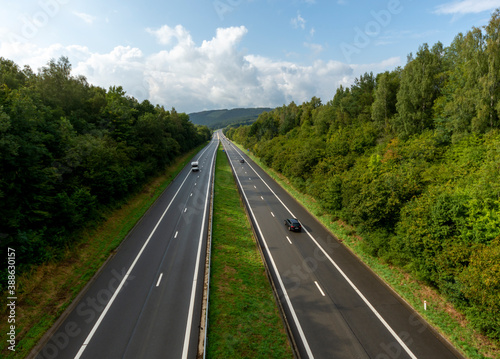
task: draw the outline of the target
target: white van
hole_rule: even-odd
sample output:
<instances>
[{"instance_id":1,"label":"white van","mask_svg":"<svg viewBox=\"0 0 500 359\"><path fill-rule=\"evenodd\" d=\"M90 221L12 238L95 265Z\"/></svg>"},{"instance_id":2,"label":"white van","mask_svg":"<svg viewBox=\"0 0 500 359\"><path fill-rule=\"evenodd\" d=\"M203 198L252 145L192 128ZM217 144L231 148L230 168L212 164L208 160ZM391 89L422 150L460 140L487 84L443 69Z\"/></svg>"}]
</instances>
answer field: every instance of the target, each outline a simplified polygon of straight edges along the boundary
<instances>
[{"instance_id":1,"label":"white van","mask_svg":"<svg viewBox=\"0 0 500 359\"><path fill-rule=\"evenodd\" d=\"M199 171L198 162L199 161L195 161L191 163L192 170L193 172L195 171Z\"/></svg>"}]
</instances>

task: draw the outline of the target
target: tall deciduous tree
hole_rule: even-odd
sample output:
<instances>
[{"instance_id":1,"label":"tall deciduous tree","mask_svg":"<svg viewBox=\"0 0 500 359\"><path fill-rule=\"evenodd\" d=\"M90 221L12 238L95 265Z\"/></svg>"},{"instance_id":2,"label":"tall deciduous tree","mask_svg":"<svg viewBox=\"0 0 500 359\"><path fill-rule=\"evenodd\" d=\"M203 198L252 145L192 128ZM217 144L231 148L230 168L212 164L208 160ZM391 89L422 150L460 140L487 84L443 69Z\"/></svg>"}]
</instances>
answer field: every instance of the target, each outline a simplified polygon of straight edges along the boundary
<instances>
[{"instance_id":1,"label":"tall deciduous tree","mask_svg":"<svg viewBox=\"0 0 500 359\"><path fill-rule=\"evenodd\" d=\"M492 18L487 26L485 26L486 36L487 73L481 78L480 82L482 87L481 92L481 101L479 105L477 120L472 124L475 131L483 132L488 127L493 128L499 127L499 121L500 103L499 104L500 93L500 9L497 9L492 16Z\"/></svg>"},{"instance_id":2,"label":"tall deciduous tree","mask_svg":"<svg viewBox=\"0 0 500 359\"><path fill-rule=\"evenodd\" d=\"M465 35L459 34L452 43L446 50L446 61L450 64L446 82L442 91L442 96L436 103L435 108L437 116L443 119L442 123L447 131L458 134L472 131L471 125L476 121L478 113L477 107L480 102L480 79L487 71L485 52L486 43L482 32L479 28L474 28Z\"/></svg>"},{"instance_id":3,"label":"tall deciduous tree","mask_svg":"<svg viewBox=\"0 0 500 359\"><path fill-rule=\"evenodd\" d=\"M435 99L439 96L442 84L442 80L440 77L442 70L443 46L439 42L430 49L427 44L422 45L419 50L415 59L411 59L402 72L401 79L400 89L397 95L397 106L398 116L396 124L396 129L399 135L406 137L419 133L426 129L433 128L433 124L432 111Z\"/></svg>"},{"instance_id":4,"label":"tall deciduous tree","mask_svg":"<svg viewBox=\"0 0 500 359\"><path fill-rule=\"evenodd\" d=\"M387 71L378 75L376 82L376 87L374 93L374 101L372 105L372 119L380 130L382 130L387 133L391 131L391 123L390 121L396 113L397 92L398 92L400 84L401 69L399 68L394 71L390 72Z\"/></svg>"}]
</instances>

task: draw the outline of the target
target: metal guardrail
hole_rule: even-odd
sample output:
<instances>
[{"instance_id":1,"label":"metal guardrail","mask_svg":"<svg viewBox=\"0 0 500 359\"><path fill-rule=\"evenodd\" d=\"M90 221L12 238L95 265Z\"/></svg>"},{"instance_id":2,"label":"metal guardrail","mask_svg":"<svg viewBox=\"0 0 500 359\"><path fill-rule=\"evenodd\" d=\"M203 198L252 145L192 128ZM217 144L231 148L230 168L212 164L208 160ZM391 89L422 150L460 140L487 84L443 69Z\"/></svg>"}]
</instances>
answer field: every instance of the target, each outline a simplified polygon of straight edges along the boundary
<instances>
[{"instance_id":1,"label":"metal guardrail","mask_svg":"<svg viewBox=\"0 0 500 359\"><path fill-rule=\"evenodd\" d=\"M205 262L205 271L202 304L202 311L200 321L200 328L198 346L197 359L206 358L206 351L208 327L208 318L210 286L211 251L212 241L213 214L214 187L216 162L217 154L217 149L214 154L214 163L212 173L209 216L208 232L206 253ZM218 149L220 141L219 139L217 146Z\"/></svg>"}]
</instances>

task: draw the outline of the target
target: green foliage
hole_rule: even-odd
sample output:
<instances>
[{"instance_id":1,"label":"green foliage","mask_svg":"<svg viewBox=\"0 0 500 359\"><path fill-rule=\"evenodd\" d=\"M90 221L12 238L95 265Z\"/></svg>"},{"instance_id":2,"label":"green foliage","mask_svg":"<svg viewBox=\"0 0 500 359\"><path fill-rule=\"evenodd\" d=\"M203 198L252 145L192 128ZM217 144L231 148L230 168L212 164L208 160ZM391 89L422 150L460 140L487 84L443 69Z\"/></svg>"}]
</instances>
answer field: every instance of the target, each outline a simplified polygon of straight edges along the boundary
<instances>
[{"instance_id":1,"label":"green foliage","mask_svg":"<svg viewBox=\"0 0 500 359\"><path fill-rule=\"evenodd\" d=\"M427 43L420 47L415 59L411 59L402 71L401 76L400 87L397 96L397 102L396 107L398 115L396 119L395 127L398 134L403 137L408 137L433 127L433 108L434 102L441 92L442 82L443 61L442 59L443 51L442 44L438 43L430 50Z\"/></svg>"},{"instance_id":2,"label":"green foliage","mask_svg":"<svg viewBox=\"0 0 500 359\"><path fill-rule=\"evenodd\" d=\"M464 289L464 295L471 304L467 311L468 316L474 324L491 337L498 339L500 338L500 237L486 245L479 245L470 257L470 263L462 273L460 273L458 278Z\"/></svg>"},{"instance_id":3,"label":"green foliage","mask_svg":"<svg viewBox=\"0 0 500 359\"><path fill-rule=\"evenodd\" d=\"M387 72L377 75L377 85L374 94L374 101L372 107L372 119L380 130L386 133L392 132L391 124L394 120L392 119L396 113L397 94L399 89L400 83L401 69L399 68L395 71L391 72L385 71Z\"/></svg>"},{"instance_id":4,"label":"green foliage","mask_svg":"<svg viewBox=\"0 0 500 359\"><path fill-rule=\"evenodd\" d=\"M485 46L485 40L483 35L481 29L475 28L464 35L460 33L446 51L446 61L453 64L447 74L448 78L443 87L442 92L443 96L436 102L435 106L437 115L445 120L437 126L449 132L462 133L472 131L473 124L477 123L477 116L478 104L480 100L480 79L483 74L487 72L486 63L486 58L483 50ZM476 125L473 125L477 131Z\"/></svg>"},{"instance_id":5,"label":"green foliage","mask_svg":"<svg viewBox=\"0 0 500 359\"><path fill-rule=\"evenodd\" d=\"M126 94L122 87L112 87L107 90L89 85L84 77L72 77L69 60L63 57L57 61L52 60L35 75L28 67L22 70L12 61L0 58L0 214L2 221L0 228L0 247L15 246L21 272L35 264L57 257L72 241L72 233L97 220L104 207L120 204L134 191L140 188L147 178L160 172L177 156L210 139L211 131L205 127L195 127L186 115L156 107L147 101L141 103ZM0 276L4 279L5 271Z\"/></svg>"},{"instance_id":6,"label":"green foliage","mask_svg":"<svg viewBox=\"0 0 500 359\"><path fill-rule=\"evenodd\" d=\"M420 47L415 57L410 56L406 67L374 76L370 74L363 75L349 88L339 86L332 100L323 105L317 98L298 106L293 102L260 116L254 124L226 130L226 135L255 153L267 165L287 177L296 188L313 196L325 211L355 227L363 237L363 248L370 254L402 267L420 279L437 288L464 313L475 327L492 338L499 339L500 298L499 294L500 178L499 84L500 68L498 32L500 21L500 10L496 10L486 27L458 35L447 49L440 42L431 48L426 44Z\"/></svg>"}]
</instances>

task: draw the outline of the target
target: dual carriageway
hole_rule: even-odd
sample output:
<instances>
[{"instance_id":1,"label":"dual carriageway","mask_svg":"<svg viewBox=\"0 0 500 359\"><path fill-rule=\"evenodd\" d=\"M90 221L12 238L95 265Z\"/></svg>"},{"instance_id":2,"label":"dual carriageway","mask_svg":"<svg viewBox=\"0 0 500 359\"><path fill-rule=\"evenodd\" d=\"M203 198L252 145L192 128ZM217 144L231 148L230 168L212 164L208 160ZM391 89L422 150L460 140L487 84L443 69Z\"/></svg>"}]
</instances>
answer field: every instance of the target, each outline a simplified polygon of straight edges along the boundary
<instances>
[{"instance_id":1,"label":"dual carriageway","mask_svg":"<svg viewBox=\"0 0 500 359\"><path fill-rule=\"evenodd\" d=\"M36 358L108 358L196 358L203 355L203 333L206 311L204 295L206 286L205 264L209 250L209 229L213 181L217 147L222 143L230 163L265 261L296 357L305 358L370 358L374 359L421 358L451 359L463 357L368 268L340 243L309 213L249 158L218 131L210 142L196 157L200 170L195 172L187 165L132 230L117 250L64 314L32 356ZM304 229L298 233L289 232L283 224L283 218L299 218Z\"/></svg>"}]
</instances>

